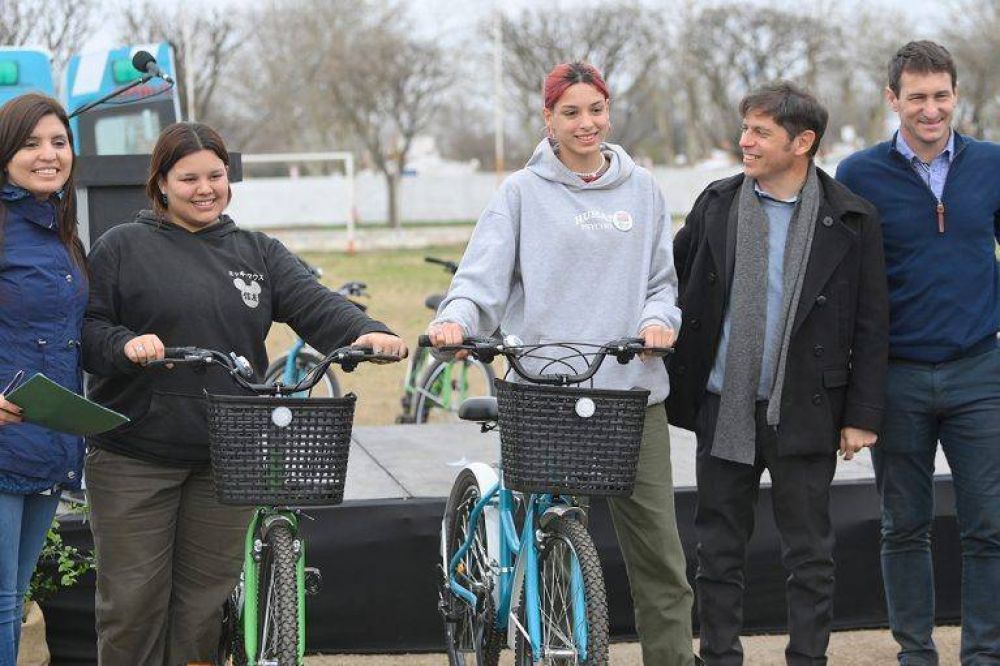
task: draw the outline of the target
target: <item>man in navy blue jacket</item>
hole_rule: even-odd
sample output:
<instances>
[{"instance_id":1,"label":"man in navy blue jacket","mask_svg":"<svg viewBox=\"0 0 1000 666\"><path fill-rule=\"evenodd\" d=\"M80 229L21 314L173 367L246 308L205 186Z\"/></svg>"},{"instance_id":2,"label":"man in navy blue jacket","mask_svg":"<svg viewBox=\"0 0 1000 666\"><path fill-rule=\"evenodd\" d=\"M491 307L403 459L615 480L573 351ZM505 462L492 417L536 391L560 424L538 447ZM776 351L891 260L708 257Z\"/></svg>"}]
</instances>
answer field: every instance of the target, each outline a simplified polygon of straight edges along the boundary
<instances>
[{"instance_id":1,"label":"man in navy blue jacket","mask_svg":"<svg viewBox=\"0 0 1000 666\"><path fill-rule=\"evenodd\" d=\"M839 166L837 178L877 207L881 216L890 300L890 363L887 400L881 439L873 451L877 485L882 499L882 564L891 628L898 643L900 664L938 664L938 655L933 641L934 597L930 534L933 512L933 470L938 440L951 467L963 556L961 664L1000 664L1000 351L996 337L1000 322L1000 273L995 255L995 239L1000 239L1000 146L960 135L949 127L958 95L955 64L945 47L923 40L902 46L890 63L886 97L901 124L893 139L852 155Z\"/></svg>"}]
</instances>

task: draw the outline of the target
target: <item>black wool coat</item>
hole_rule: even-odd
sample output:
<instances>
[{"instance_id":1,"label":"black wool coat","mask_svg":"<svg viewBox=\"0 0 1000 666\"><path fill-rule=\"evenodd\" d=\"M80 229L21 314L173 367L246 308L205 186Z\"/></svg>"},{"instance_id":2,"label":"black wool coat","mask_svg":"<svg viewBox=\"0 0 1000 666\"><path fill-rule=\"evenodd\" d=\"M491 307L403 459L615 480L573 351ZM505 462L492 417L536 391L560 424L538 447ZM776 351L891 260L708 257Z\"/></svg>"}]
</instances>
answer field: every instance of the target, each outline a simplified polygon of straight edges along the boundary
<instances>
[{"instance_id":1,"label":"black wool coat","mask_svg":"<svg viewBox=\"0 0 1000 666\"><path fill-rule=\"evenodd\" d=\"M839 446L839 431L845 425L879 432L883 412L888 361L888 297L880 223L875 208L819 169L821 198L812 246L790 340L777 434L779 455L827 453ZM731 286L734 261L736 207L744 178L742 174L712 183L702 192L674 241L674 258L679 280L678 303L682 311L682 326L669 367L670 391L666 406L671 424L693 431L716 354Z\"/></svg>"}]
</instances>

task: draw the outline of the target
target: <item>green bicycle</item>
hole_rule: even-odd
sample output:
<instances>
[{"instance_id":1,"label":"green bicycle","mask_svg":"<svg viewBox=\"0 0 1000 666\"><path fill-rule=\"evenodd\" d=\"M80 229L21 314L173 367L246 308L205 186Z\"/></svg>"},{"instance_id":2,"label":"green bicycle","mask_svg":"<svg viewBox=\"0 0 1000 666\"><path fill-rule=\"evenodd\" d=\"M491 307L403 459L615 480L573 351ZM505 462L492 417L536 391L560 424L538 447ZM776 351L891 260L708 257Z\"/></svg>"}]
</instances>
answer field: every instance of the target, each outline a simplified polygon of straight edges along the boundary
<instances>
[{"instance_id":1,"label":"green bicycle","mask_svg":"<svg viewBox=\"0 0 1000 666\"><path fill-rule=\"evenodd\" d=\"M451 423L459 421L458 410L463 401L470 397L494 395L495 373L491 365L474 358L444 360L436 359L427 348L417 346L411 356L404 381L403 394L401 400L402 412L396 419L396 423ZM440 265L453 276L459 267L455 262L432 257L425 257L426 262ZM443 298L444 294L432 294L425 299L425 306L435 313Z\"/></svg>"},{"instance_id":2,"label":"green bicycle","mask_svg":"<svg viewBox=\"0 0 1000 666\"><path fill-rule=\"evenodd\" d=\"M167 348L165 358L150 365L218 366L227 372L238 386L256 395L232 396L208 395L208 417L212 467L217 497L222 503L257 507L246 532L242 578L223 608L223 627L215 661L217 666L300 666L303 662L306 633L305 596L318 592L322 580L319 570L305 567L306 542L299 533L300 511L291 507L339 504L343 498L356 397L300 398L322 379L332 362L348 373L363 361L399 359L373 353L367 348L344 347L329 354L295 385L252 383L256 375L245 358L204 348Z\"/></svg>"}]
</instances>

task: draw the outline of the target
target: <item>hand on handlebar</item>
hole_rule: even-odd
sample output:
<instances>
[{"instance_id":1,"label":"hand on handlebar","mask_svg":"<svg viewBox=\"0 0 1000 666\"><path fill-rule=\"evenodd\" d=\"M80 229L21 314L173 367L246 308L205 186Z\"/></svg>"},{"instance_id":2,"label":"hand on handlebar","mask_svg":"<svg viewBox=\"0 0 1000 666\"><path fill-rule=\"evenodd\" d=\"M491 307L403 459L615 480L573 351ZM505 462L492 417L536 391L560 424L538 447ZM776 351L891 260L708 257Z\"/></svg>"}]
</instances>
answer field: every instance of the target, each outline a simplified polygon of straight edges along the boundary
<instances>
[{"instance_id":1,"label":"hand on handlebar","mask_svg":"<svg viewBox=\"0 0 1000 666\"><path fill-rule=\"evenodd\" d=\"M645 347L666 348L671 348L676 340L676 332L671 328L656 324L652 324L645 327L640 331L639 336L643 340ZM641 353L640 357L644 362L658 355L654 353L646 351Z\"/></svg>"},{"instance_id":2,"label":"hand on handlebar","mask_svg":"<svg viewBox=\"0 0 1000 666\"><path fill-rule=\"evenodd\" d=\"M397 336L384 333L367 333L357 338L352 344L352 346L364 347L370 347L373 354L397 357L395 360L400 360L406 358L408 354L408 350L404 341ZM387 363L395 361L378 359L371 361L375 363Z\"/></svg>"},{"instance_id":3,"label":"hand on handlebar","mask_svg":"<svg viewBox=\"0 0 1000 666\"><path fill-rule=\"evenodd\" d=\"M465 333L463 327L459 324L452 322L441 322L439 323L432 323L427 330L427 335L430 339L431 345L436 348L461 345L465 337ZM470 355L468 350L459 350L454 355L455 360L461 360L466 358Z\"/></svg>"},{"instance_id":4,"label":"hand on handlebar","mask_svg":"<svg viewBox=\"0 0 1000 666\"><path fill-rule=\"evenodd\" d=\"M155 360L162 360L165 356L165 349L164 345L158 336L154 334L144 334L135 337L126 342L124 346L124 352L128 359L132 362L139 365L145 365L149 362Z\"/></svg>"}]
</instances>

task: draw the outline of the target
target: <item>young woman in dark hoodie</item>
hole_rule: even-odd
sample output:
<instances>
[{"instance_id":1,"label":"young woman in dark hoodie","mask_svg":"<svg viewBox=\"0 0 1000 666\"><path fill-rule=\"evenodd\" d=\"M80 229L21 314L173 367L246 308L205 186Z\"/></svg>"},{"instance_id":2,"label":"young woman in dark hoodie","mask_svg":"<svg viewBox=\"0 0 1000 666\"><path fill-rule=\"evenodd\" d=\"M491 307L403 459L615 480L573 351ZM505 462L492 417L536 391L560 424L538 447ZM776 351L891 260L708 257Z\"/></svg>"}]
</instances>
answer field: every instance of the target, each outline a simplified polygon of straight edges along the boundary
<instances>
[{"instance_id":1,"label":"young woman in dark hoodie","mask_svg":"<svg viewBox=\"0 0 1000 666\"><path fill-rule=\"evenodd\" d=\"M258 373L266 367L265 339L273 321L285 322L315 348L326 351L351 343L372 346L376 352L406 357L406 345L380 322L374 321L342 297L319 284L280 242L261 233L239 229L223 212L232 197L228 177L229 157L220 135L204 124L178 123L165 128L154 149L146 190L154 210L140 212L135 222L112 228L95 243L91 255L91 293L83 333L84 368L95 375L89 387L90 398L131 418L130 423L89 440L86 474L98 568L97 599L98 659L103 666L171 665L213 657L220 627L219 609L239 577L243 535L252 509L219 504L213 493L203 391L231 394L236 390L225 373L198 373L143 367L148 361L164 358L164 347L189 345L235 352L248 358Z\"/></svg>"}]
</instances>

